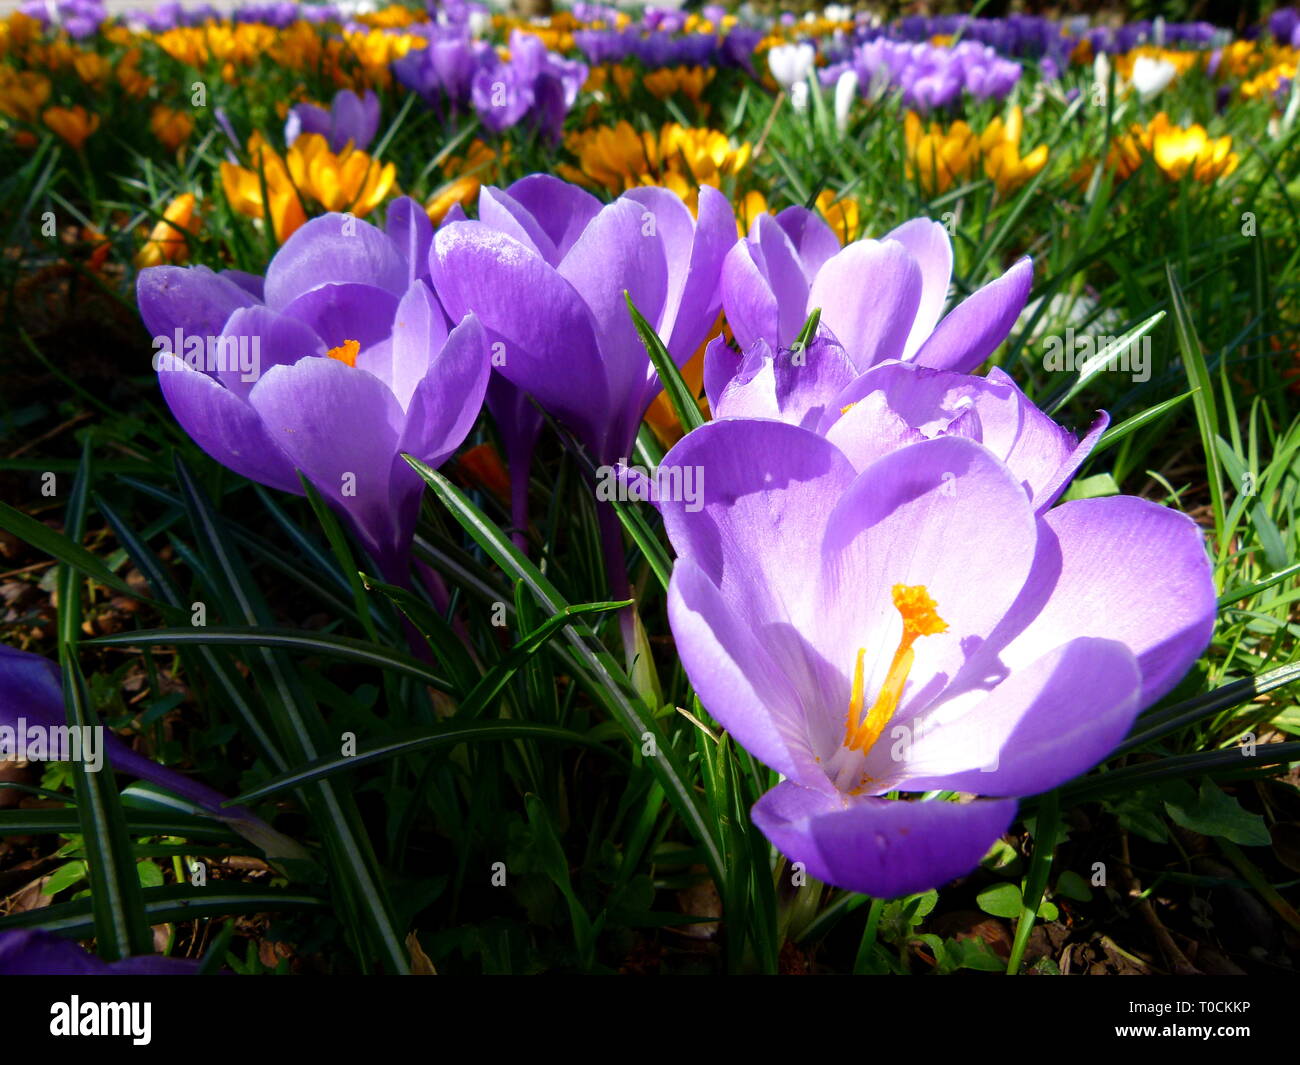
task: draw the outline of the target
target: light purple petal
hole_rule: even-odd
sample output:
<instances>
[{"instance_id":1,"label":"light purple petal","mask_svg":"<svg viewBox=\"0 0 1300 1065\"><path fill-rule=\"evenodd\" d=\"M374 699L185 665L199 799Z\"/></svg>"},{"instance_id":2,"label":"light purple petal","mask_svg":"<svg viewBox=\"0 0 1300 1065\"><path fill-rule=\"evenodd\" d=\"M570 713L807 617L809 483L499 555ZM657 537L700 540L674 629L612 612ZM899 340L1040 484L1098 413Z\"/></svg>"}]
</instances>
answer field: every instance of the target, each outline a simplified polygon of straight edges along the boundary
<instances>
[{"instance_id":1,"label":"light purple petal","mask_svg":"<svg viewBox=\"0 0 1300 1065\"><path fill-rule=\"evenodd\" d=\"M692 560L683 558L674 567L668 594L670 622L682 663L705 709L750 753L785 776L797 778L825 790L834 788L825 773L817 766L804 724L809 716L798 691L770 655L756 625L748 618L739 619L725 604L718 589Z\"/></svg>"},{"instance_id":2,"label":"light purple petal","mask_svg":"<svg viewBox=\"0 0 1300 1065\"><path fill-rule=\"evenodd\" d=\"M326 347L314 331L299 319L277 313L263 306L240 308L232 314L222 335L223 345L248 352L254 365L252 374L245 373L242 367L228 364L226 369L217 371L217 377L226 388L244 400L258 379L274 365L295 363L301 358L313 355L325 355Z\"/></svg>"},{"instance_id":3,"label":"light purple petal","mask_svg":"<svg viewBox=\"0 0 1300 1065\"><path fill-rule=\"evenodd\" d=\"M329 348L337 347L349 340L357 340L362 350L389 339L400 296L370 285L357 283L321 284L300 295L282 308L283 314L297 319L312 329Z\"/></svg>"},{"instance_id":4,"label":"light purple petal","mask_svg":"<svg viewBox=\"0 0 1300 1065\"><path fill-rule=\"evenodd\" d=\"M590 193L579 187L547 174L532 174L515 182L505 191L538 222L554 246L558 260L565 256L590 222L601 211L602 203Z\"/></svg>"},{"instance_id":5,"label":"light purple petal","mask_svg":"<svg viewBox=\"0 0 1300 1065\"><path fill-rule=\"evenodd\" d=\"M433 237L433 227L423 207L410 197L403 196L396 199L388 205L385 223L386 234L405 259L408 267L407 274L408 281L428 277L428 256Z\"/></svg>"},{"instance_id":6,"label":"light purple petal","mask_svg":"<svg viewBox=\"0 0 1300 1065\"><path fill-rule=\"evenodd\" d=\"M964 803L938 802L906 802L872 798L846 799L825 794L786 781L762 797L752 810L753 821L788 859L802 862L809 875L836 886L880 898L891 898L939 887L973 869L1013 821L1017 807L1015 800L993 800Z\"/></svg>"},{"instance_id":7,"label":"light purple petal","mask_svg":"<svg viewBox=\"0 0 1300 1065\"><path fill-rule=\"evenodd\" d=\"M596 443L610 406L610 394L590 312L573 287L552 268L517 241L478 222L465 222L443 227L436 233L430 261L436 292L454 322L472 311L486 329L495 364L498 349L503 362L499 372Z\"/></svg>"},{"instance_id":8,"label":"light purple petal","mask_svg":"<svg viewBox=\"0 0 1300 1065\"><path fill-rule=\"evenodd\" d=\"M389 513L390 477L404 415L392 392L373 375L332 358L305 358L293 366L274 366L252 390L249 401L269 435L326 499L348 517L371 549L386 547L392 538L393 521Z\"/></svg>"},{"instance_id":9,"label":"light purple petal","mask_svg":"<svg viewBox=\"0 0 1300 1065\"><path fill-rule=\"evenodd\" d=\"M1142 707L1152 704L1177 684L1207 645L1213 632L1217 606L1211 566L1199 527L1182 513L1135 497L1122 496L1067 502L1043 516L1044 541L1022 599L1006 620L1006 632L1021 632L1002 652L1002 661L1013 671L1069 640L1092 635L1123 642L1137 658L1143 676Z\"/></svg>"},{"instance_id":10,"label":"light purple petal","mask_svg":"<svg viewBox=\"0 0 1300 1065\"><path fill-rule=\"evenodd\" d=\"M946 300L951 277L953 259L951 241L945 228L940 224L924 218L917 218L904 223L885 235L882 239L896 241L904 246L920 267L922 279L921 294L914 322L900 357L909 360L933 331L940 318Z\"/></svg>"},{"instance_id":11,"label":"light purple petal","mask_svg":"<svg viewBox=\"0 0 1300 1065\"><path fill-rule=\"evenodd\" d=\"M1033 269L1032 260L1023 257L999 278L982 287L948 313L912 360L922 366L965 373L971 372L987 359L1007 337L1023 309L1032 284Z\"/></svg>"},{"instance_id":12,"label":"light purple petal","mask_svg":"<svg viewBox=\"0 0 1300 1065\"><path fill-rule=\"evenodd\" d=\"M884 360L896 358L901 354L915 318L922 290L922 271L907 250L899 243L863 240L853 243L834 256L819 272L808 297L807 312L821 308L821 324L832 332L860 372Z\"/></svg>"},{"instance_id":13,"label":"light purple petal","mask_svg":"<svg viewBox=\"0 0 1300 1065\"><path fill-rule=\"evenodd\" d=\"M724 260L721 286L723 307L737 343L743 350L747 350L760 340L777 343L780 331L780 319L777 299L764 272L762 254L757 245L748 241L742 241L734 245Z\"/></svg>"}]
</instances>

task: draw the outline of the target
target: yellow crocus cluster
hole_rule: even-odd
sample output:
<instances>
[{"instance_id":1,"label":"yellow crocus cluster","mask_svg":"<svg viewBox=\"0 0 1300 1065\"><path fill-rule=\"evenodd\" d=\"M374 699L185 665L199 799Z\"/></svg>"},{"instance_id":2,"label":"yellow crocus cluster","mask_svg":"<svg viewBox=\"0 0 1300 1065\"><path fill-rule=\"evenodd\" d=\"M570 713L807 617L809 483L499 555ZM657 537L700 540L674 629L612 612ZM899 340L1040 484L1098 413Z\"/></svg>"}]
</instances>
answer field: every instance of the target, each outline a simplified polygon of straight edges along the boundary
<instances>
[{"instance_id":1,"label":"yellow crocus cluster","mask_svg":"<svg viewBox=\"0 0 1300 1065\"><path fill-rule=\"evenodd\" d=\"M159 142L171 153L176 153L188 140L194 130L194 119L189 111L171 108L158 103L152 110L150 118L150 129Z\"/></svg>"},{"instance_id":2,"label":"yellow crocus cluster","mask_svg":"<svg viewBox=\"0 0 1300 1065\"><path fill-rule=\"evenodd\" d=\"M77 50L73 60L73 66L76 73L82 82L94 89L101 89L106 83L113 71L112 65L106 57L96 52Z\"/></svg>"},{"instance_id":3,"label":"yellow crocus cluster","mask_svg":"<svg viewBox=\"0 0 1300 1065\"><path fill-rule=\"evenodd\" d=\"M738 174L748 163L753 149L747 142L736 147L722 132L705 128L684 127L676 123L665 124L658 134L649 131L639 133L625 120L614 126L601 126L570 134L565 144L579 162L577 168L563 163L559 169L561 175L577 183L603 188L615 194L640 186L655 185L671 188L693 207L696 201L698 186L704 184L720 187L724 179Z\"/></svg>"},{"instance_id":4,"label":"yellow crocus cluster","mask_svg":"<svg viewBox=\"0 0 1300 1065\"><path fill-rule=\"evenodd\" d=\"M282 157L273 150L259 133L254 133L248 143L249 168L225 162L221 164L222 185L232 208L250 217L265 219L268 213L261 189L264 178L270 218L277 240L282 242L306 221L302 199L315 200L325 211L344 211L363 218L395 191L396 168L393 163L384 164L350 145L337 153L331 151L325 138L318 134L302 134Z\"/></svg>"},{"instance_id":5,"label":"yellow crocus cluster","mask_svg":"<svg viewBox=\"0 0 1300 1065\"><path fill-rule=\"evenodd\" d=\"M1181 180L1189 171L1196 182L1210 183L1233 172L1239 164L1238 156L1232 151L1232 136L1209 137L1204 127L1198 124L1183 128L1172 124L1165 113L1161 111L1147 125L1133 124L1128 133L1115 138L1107 155L1106 165L1123 179L1137 171L1145 157L1151 157L1161 172L1171 179Z\"/></svg>"},{"instance_id":6,"label":"yellow crocus cluster","mask_svg":"<svg viewBox=\"0 0 1300 1065\"><path fill-rule=\"evenodd\" d=\"M269 217L274 236L281 243L306 221L305 212L284 160L265 141L260 132L254 132L248 142L247 148L251 166L246 168L223 160L220 167L223 190L232 208L245 216L265 220ZM263 180L265 184L265 202L263 195Z\"/></svg>"},{"instance_id":7,"label":"yellow crocus cluster","mask_svg":"<svg viewBox=\"0 0 1300 1065\"><path fill-rule=\"evenodd\" d=\"M816 197L813 206L844 245L856 238L860 230L861 222L860 207L852 197L838 196L832 189L823 189ZM760 214L772 212L763 194L757 191L750 191L735 202L738 233L743 238L748 232L753 222Z\"/></svg>"},{"instance_id":8,"label":"yellow crocus cluster","mask_svg":"<svg viewBox=\"0 0 1300 1065\"><path fill-rule=\"evenodd\" d=\"M27 47L41 36L43 29L40 21L19 11L14 11L6 19L0 19L0 57L23 52Z\"/></svg>"},{"instance_id":9,"label":"yellow crocus cluster","mask_svg":"<svg viewBox=\"0 0 1300 1065\"><path fill-rule=\"evenodd\" d=\"M35 124L39 119L40 113L51 93L51 83L49 78L35 71L16 71L8 67L0 67L0 114L30 124Z\"/></svg>"},{"instance_id":10,"label":"yellow crocus cluster","mask_svg":"<svg viewBox=\"0 0 1300 1065\"><path fill-rule=\"evenodd\" d=\"M169 204L160 220L153 228L147 240L135 258L135 265L140 268L183 262L187 259L189 249L187 235L197 234L200 222L196 209L196 197L191 193L184 193L177 197Z\"/></svg>"},{"instance_id":11,"label":"yellow crocus cluster","mask_svg":"<svg viewBox=\"0 0 1300 1065\"><path fill-rule=\"evenodd\" d=\"M1014 106L1005 122L1000 115L991 121L980 136L980 148L985 175L994 183L1001 197L1009 196L1043 170L1048 160L1048 149L1046 145L1039 145L1022 158L1019 148L1023 126L1023 115L1019 106Z\"/></svg>"},{"instance_id":12,"label":"yellow crocus cluster","mask_svg":"<svg viewBox=\"0 0 1300 1065\"><path fill-rule=\"evenodd\" d=\"M119 61L116 70L116 78L125 92L136 99L147 96L154 83L153 79L141 73L138 68L141 57L140 48L130 48Z\"/></svg>"},{"instance_id":13,"label":"yellow crocus cluster","mask_svg":"<svg viewBox=\"0 0 1300 1065\"><path fill-rule=\"evenodd\" d=\"M715 77L716 71L712 68L693 66L685 67L660 68L645 74L643 84L647 91L660 100L664 100L675 95L682 95L696 104L700 103L703 92Z\"/></svg>"},{"instance_id":14,"label":"yellow crocus cluster","mask_svg":"<svg viewBox=\"0 0 1300 1065\"><path fill-rule=\"evenodd\" d=\"M1045 167L1048 156L1048 148L1042 144L1023 157L1019 152L1024 116L1018 106L1013 108L1005 121L1000 116L995 117L978 136L966 122L958 119L946 129L933 121L926 130L916 112L907 112L904 124L907 174L930 196L942 194L960 182L972 180L982 168L986 177L993 182L999 194L1005 197L1024 185Z\"/></svg>"},{"instance_id":15,"label":"yellow crocus cluster","mask_svg":"<svg viewBox=\"0 0 1300 1065\"><path fill-rule=\"evenodd\" d=\"M286 155L289 171L299 190L317 201L327 211L347 211L359 217L369 214L395 190L396 168L394 163L382 164L366 153L348 145L338 153L332 152L324 136L312 133L299 136Z\"/></svg>"},{"instance_id":16,"label":"yellow crocus cluster","mask_svg":"<svg viewBox=\"0 0 1300 1065\"><path fill-rule=\"evenodd\" d=\"M44 124L78 152L83 148L86 140L98 129L100 122L99 116L88 113L84 107L78 105L71 108L59 107L50 107L43 112Z\"/></svg>"}]
</instances>

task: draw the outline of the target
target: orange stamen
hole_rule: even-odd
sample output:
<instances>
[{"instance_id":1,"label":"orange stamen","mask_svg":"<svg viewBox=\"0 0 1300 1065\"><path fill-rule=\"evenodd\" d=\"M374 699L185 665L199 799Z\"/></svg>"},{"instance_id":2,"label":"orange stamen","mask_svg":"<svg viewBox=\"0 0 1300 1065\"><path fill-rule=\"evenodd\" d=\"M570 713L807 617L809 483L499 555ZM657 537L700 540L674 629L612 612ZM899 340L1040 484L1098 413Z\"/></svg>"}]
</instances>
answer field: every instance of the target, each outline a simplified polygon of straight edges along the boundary
<instances>
[{"instance_id":1,"label":"orange stamen","mask_svg":"<svg viewBox=\"0 0 1300 1065\"><path fill-rule=\"evenodd\" d=\"M903 634L877 698L863 720L862 713L864 698L864 648L857 653L850 703L846 723L845 745L852 750L868 751L880 737L899 704L915 657L912 645L918 637L937 634L947 631L948 625L937 613L937 605L929 596L924 586L907 586L899 584L892 588L892 599L903 620Z\"/></svg>"},{"instance_id":2,"label":"orange stamen","mask_svg":"<svg viewBox=\"0 0 1300 1065\"><path fill-rule=\"evenodd\" d=\"M359 340L351 339L336 347L332 348L327 352L327 356L342 362L350 367L355 367L360 348Z\"/></svg>"}]
</instances>

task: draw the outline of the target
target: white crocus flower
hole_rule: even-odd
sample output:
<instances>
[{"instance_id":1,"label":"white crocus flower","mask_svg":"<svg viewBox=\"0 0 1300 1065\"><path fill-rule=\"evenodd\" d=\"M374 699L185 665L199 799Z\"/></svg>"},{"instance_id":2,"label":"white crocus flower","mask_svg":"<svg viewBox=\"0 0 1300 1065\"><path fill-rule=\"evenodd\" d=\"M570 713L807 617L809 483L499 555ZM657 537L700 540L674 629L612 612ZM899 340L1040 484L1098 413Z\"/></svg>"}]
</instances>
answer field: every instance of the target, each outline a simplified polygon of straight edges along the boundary
<instances>
[{"instance_id":1,"label":"white crocus flower","mask_svg":"<svg viewBox=\"0 0 1300 1065\"><path fill-rule=\"evenodd\" d=\"M812 44L805 42L773 47L768 54L768 65L773 77L783 89L789 93L793 109L799 113L806 111L808 104L808 77L814 67L816 51Z\"/></svg>"},{"instance_id":2,"label":"white crocus flower","mask_svg":"<svg viewBox=\"0 0 1300 1065\"><path fill-rule=\"evenodd\" d=\"M1172 62L1140 55L1134 62L1131 83L1143 101L1148 101L1164 90L1176 75L1177 69Z\"/></svg>"},{"instance_id":3,"label":"white crocus flower","mask_svg":"<svg viewBox=\"0 0 1300 1065\"><path fill-rule=\"evenodd\" d=\"M835 119L837 131L842 135L846 132L848 126L851 107L859 87L859 78L855 70L849 69L840 74L836 82L834 104Z\"/></svg>"}]
</instances>

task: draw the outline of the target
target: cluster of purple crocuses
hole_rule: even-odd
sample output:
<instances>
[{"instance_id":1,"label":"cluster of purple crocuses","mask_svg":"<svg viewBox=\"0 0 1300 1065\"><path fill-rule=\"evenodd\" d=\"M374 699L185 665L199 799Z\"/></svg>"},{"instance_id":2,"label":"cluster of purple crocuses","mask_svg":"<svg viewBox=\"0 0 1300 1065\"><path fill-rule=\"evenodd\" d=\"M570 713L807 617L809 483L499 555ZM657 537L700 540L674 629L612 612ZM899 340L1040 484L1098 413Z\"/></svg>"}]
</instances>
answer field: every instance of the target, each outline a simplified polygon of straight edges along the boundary
<instances>
[{"instance_id":1,"label":"cluster of purple crocuses","mask_svg":"<svg viewBox=\"0 0 1300 1065\"><path fill-rule=\"evenodd\" d=\"M489 405L508 447L515 485L524 486L541 407L569 428L598 464L627 457L641 418L660 385L626 311L627 292L680 366L708 335L721 306L738 346L716 338L706 353L705 388L715 421L684 437L663 464L706 471L703 506L658 500L676 554L669 613L681 660L706 709L785 781L755 807L755 820L781 850L823 880L883 897L923 889L965 872L1010 823L1018 797L1054 787L1092 766L1123 737L1137 713L1177 682L1210 638L1215 596L1198 528L1182 514L1125 496L1053 506L1107 425L1103 414L1080 440L1044 416L1001 369L973 375L1011 332L1032 286L1027 258L944 313L954 260L945 228L922 218L844 248L820 217L799 207L758 218L739 242L723 197L704 187L697 219L668 191L639 189L604 206L580 188L537 174L505 189L483 189L476 220L458 218L434 232L409 200L394 205L386 232L333 215L311 222L274 257L263 286L196 268L155 267L140 276L140 306L148 328L260 336L269 370L254 384L164 359L159 378L176 417L207 452L248 477L292 491L301 470L343 514L392 579L401 579L420 490L399 455L403 451L435 464L455 449L476 419L492 362ZM972 802L886 800L887 792L982 795ZM813 310L821 321L810 344L795 343ZM357 475L354 496L339 492L350 470Z\"/></svg>"},{"instance_id":2,"label":"cluster of purple crocuses","mask_svg":"<svg viewBox=\"0 0 1300 1065\"><path fill-rule=\"evenodd\" d=\"M472 108L486 128L495 133L521 124L530 125L549 141L559 141L565 119L588 75L585 63L567 59L547 48L536 35L512 30L509 42L509 59L503 59L491 44L474 39L467 26L459 22L443 25L433 22L417 30L429 38L427 47L413 50L391 65L396 79L419 95L431 109L447 117Z\"/></svg>"},{"instance_id":3,"label":"cluster of purple crocuses","mask_svg":"<svg viewBox=\"0 0 1300 1065\"><path fill-rule=\"evenodd\" d=\"M402 455L437 466L465 441L487 399L526 504L527 466L545 409L601 464L627 457L645 409L661 387L626 309L629 295L679 366L710 336L721 309L736 340L714 339L706 351L705 388L713 419L673 446L662 467L701 471L702 499L656 498L676 559L669 587L669 619L682 665L705 709L744 747L783 778L753 807L753 821L784 856L824 882L883 898L928 889L968 872L1014 820L1018 798L1049 790L1092 768L1125 736L1138 713L1172 689L1209 642L1216 595L1199 529L1186 515L1132 496L1057 502L1108 424L1102 414L1080 439L1048 418L1001 369L975 374L1012 331L1033 283L1027 258L948 309L954 250L944 227L922 218L844 247L819 216L801 207L759 217L739 242L727 200L704 186L697 218L668 190L640 188L605 205L580 188L543 174L481 192L475 221L459 213L436 231L414 201L395 200L382 229L340 214L314 219L287 240L262 276L165 266L140 273L139 311L150 333L217 338L194 357L163 354L155 360L162 392L177 420L207 453L242 476L294 493L301 473L340 514L389 580L405 581L422 486ZM7 714L59 716L58 684L49 664L13 653L1 658ZM207 352L256 338L262 356L258 379L205 361ZM26 941L8 949L26 957L43 945Z\"/></svg>"},{"instance_id":4,"label":"cluster of purple crocuses","mask_svg":"<svg viewBox=\"0 0 1300 1065\"><path fill-rule=\"evenodd\" d=\"M1002 57L991 47L971 41L963 41L951 47L940 47L925 43L904 43L881 37L858 46L846 60L826 66L819 74L823 85L834 85L847 70L857 75L860 94L871 98L897 89L905 106L923 113L952 106L960 101L964 94L978 100L1002 101L1015 86L1022 72L1019 62Z\"/></svg>"}]
</instances>

